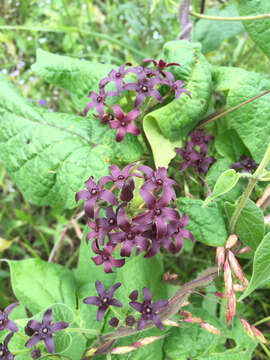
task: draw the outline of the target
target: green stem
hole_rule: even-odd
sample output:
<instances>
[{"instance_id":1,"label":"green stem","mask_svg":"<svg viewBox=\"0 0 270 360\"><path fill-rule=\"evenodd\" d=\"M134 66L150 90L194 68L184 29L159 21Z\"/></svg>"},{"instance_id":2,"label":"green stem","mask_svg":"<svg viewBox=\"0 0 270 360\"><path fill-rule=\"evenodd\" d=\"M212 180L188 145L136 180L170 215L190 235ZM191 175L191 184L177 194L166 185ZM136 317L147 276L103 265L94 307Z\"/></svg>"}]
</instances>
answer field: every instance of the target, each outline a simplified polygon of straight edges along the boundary
<instances>
[{"instance_id":1,"label":"green stem","mask_svg":"<svg viewBox=\"0 0 270 360\"><path fill-rule=\"evenodd\" d=\"M270 316L266 317L253 324L253 326L257 326L261 324L270 320Z\"/></svg>"},{"instance_id":2,"label":"green stem","mask_svg":"<svg viewBox=\"0 0 270 360\"><path fill-rule=\"evenodd\" d=\"M237 223L238 219L240 215L256 184L258 180L258 179L263 172L265 167L269 161L270 159L270 144L269 142L267 149L263 158L260 164L254 174L254 178L251 178L246 189L241 197L241 198L234 212L230 222L229 229L230 234L233 234L235 231L235 227Z\"/></svg>"},{"instance_id":3,"label":"green stem","mask_svg":"<svg viewBox=\"0 0 270 360\"><path fill-rule=\"evenodd\" d=\"M42 32L52 32L73 33L75 32L80 33L89 36L95 37L104 40L106 40L111 43L119 46L130 51L131 52L140 56L143 58L145 57L145 54L125 43L108 35L92 31L87 30L83 30L79 28L75 27L57 26L53 26L45 28L43 27L24 26L16 25L2 25L1 24L0 29L5 30L19 30L23 31Z\"/></svg>"},{"instance_id":4,"label":"green stem","mask_svg":"<svg viewBox=\"0 0 270 360\"><path fill-rule=\"evenodd\" d=\"M240 21L259 20L269 18L270 18L270 14L251 15L249 16L230 17L225 17L205 15L193 11L189 11L189 14L195 17L202 19L218 21Z\"/></svg>"},{"instance_id":5,"label":"green stem","mask_svg":"<svg viewBox=\"0 0 270 360\"><path fill-rule=\"evenodd\" d=\"M233 111L239 108L244 105L248 104L248 103L253 101L260 97L270 93L270 89L268 89L259 94L240 103L224 111L220 112L215 112L209 115L198 123L196 127L198 129L202 128L209 123L219 118L224 116Z\"/></svg>"}]
</instances>

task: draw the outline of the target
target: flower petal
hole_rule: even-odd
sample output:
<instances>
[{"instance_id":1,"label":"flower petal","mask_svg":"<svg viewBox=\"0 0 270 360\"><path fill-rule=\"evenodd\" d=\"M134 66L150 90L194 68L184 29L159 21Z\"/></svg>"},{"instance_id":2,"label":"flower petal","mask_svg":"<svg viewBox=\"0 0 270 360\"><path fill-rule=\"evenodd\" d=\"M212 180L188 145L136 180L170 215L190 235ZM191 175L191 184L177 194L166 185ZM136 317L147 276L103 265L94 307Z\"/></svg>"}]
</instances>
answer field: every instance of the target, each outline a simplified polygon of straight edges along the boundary
<instances>
[{"instance_id":1,"label":"flower petal","mask_svg":"<svg viewBox=\"0 0 270 360\"><path fill-rule=\"evenodd\" d=\"M35 345L41 340L40 335L34 335L25 343L25 347L29 348L34 346Z\"/></svg>"},{"instance_id":2,"label":"flower petal","mask_svg":"<svg viewBox=\"0 0 270 360\"><path fill-rule=\"evenodd\" d=\"M58 322L56 322L51 325L51 328L50 328L53 333L54 333L67 328L70 325L66 322L62 321Z\"/></svg>"},{"instance_id":3,"label":"flower petal","mask_svg":"<svg viewBox=\"0 0 270 360\"><path fill-rule=\"evenodd\" d=\"M118 307L122 307L122 303L116 299L112 299L110 302L110 305Z\"/></svg>"},{"instance_id":4,"label":"flower petal","mask_svg":"<svg viewBox=\"0 0 270 360\"><path fill-rule=\"evenodd\" d=\"M133 124L132 125L131 123L127 125L127 132L128 132L136 136L138 136L140 134L140 130Z\"/></svg>"},{"instance_id":5,"label":"flower petal","mask_svg":"<svg viewBox=\"0 0 270 360\"><path fill-rule=\"evenodd\" d=\"M113 285L112 285L107 292L107 296L110 298L112 298L112 297L114 293L122 284L121 283L117 283Z\"/></svg>"},{"instance_id":6,"label":"flower petal","mask_svg":"<svg viewBox=\"0 0 270 360\"><path fill-rule=\"evenodd\" d=\"M142 316L139 320L138 322L137 329L138 330L142 330L146 324L147 322L147 320Z\"/></svg>"},{"instance_id":7,"label":"flower petal","mask_svg":"<svg viewBox=\"0 0 270 360\"><path fill-rule=\"evenodd\" d=\"M156 327L160 330L164 329L163 328L162 322L161 321L158 315L153 315L152 320Z\"/></svg>"},{"instance_id":8,"label":"flower petal","mask_svg":"<svg viewBox=\"0 0 270 360\"><path fill-rule=\"evenodd\" d=\"M52 315L52 309L48 309L44 314L42 320L42 324L45 325L49 325L51 323Z\"/></svg>"},{"instance_id":9,"label":"flower petal","mask_svg":"<svg viewBox=\"0 0 270 360\"><path fill-rule=\"evenodd\" d=\"M106 294L106 292L104 287L100 281L96 281L95 283L95 287L98 294L100 298L103 298Z\"/></svg>"},{"instance_id":10,"label":"flower petal","mask_svg":"<svg viewBox=\"0 0 270 360\"><path fill-rule=\"evenodd\" d=\"M148 209L153 209L156 203L156 197L150 192L140 189L139 188L139 192Z\"/></svg>"},{"instance_id":11,"label":"flower petal","mask_svg":"<svg viewBox=\"0 0 270 360\"><path fill-rule=\"evenodd\" d=\"M121 142L123 139L125 135L127 130L126 127L119 127L119 128L116 134L116 140L117 142Z\"/></svg>"},{"instance_id":12,"label":"flower petal","mask_svg":"<svg viewBox=\"0 0 270 360\"><path fill-rule=\"evenodd\" d=\"M119 105L115 104L113 107L113 110L116 117L120 122L125 118L125 115L123 111Z\"/></svg>"},{"instance_id":13,"label":"flower petal","mask_svg":"<svg viewBox=\"0 0 270 360\"><path fill-rule=\"evenodd\" d=\"M133 301L135 302L130 302L129 305L137 311L141 313L143 312L143 309L144 307L142 303L137 302Z\"/></svg>"},{"instance_id":14,"label":"flower petal","mask_svg":"<svg viewBox=\"0 0 270 360\"><path fill-rule=\"evenodd\" d=\"M100 321L98 322L102 321L103 318L106 310L107 309L103 308L100 307L97 312L96 317L97 321Z\"/></svg>"},{"instance_id":15,"label":"flower petal","mask_svg":"<svg viewBox=\"0 0 270 360\"><path fill-rule=\"evenodd\" d=\"M151 304L151 307L154 312L156 312L160 310L162 308L168 305L168 300L159 300Z\"/></svg>"},{"instance_id":16,"label":"flower petal","mask_svg":"<svg viewBox=\"0 0 270 360\"><path fill-rule=\"evenodd\" d=\"M49 353L53 354L54 352L54 343L52 335L48 335L44 340L44 343L46 348Z\"/></svg>"},{"instance_id":17,"label":"flower petal","mask_svg":"<svg viewBox=\"0 0 270 360\"><path fill-rule=\"evenodd\" d=\"M4 312L6 315L10 315L9 314L13 309L14 308L19 305L19 302L16 302L11 304L5 308Z\"/></svg>"},{"instance_id":18,"label":"flower petal","mask_svg":"<svg viewBox=\"0 0 270 360\"><path fill-rule=\"evenodd\" d=\"M17 325L13 322L9 320L8 320L5 326L5 329L11 330L13 332L17 332L18 330L18 329Z\"/></svg>"},{"instance_id":19,"label":"flower petal","mask_svg":"<svg viewBox=\"0 0 270 360\"><path fill-rule=\"evenodd\" d=\"M101 305L101 301L99 297L95 296L88 296L90 297L85 297L87 298L83 299L83 303L93 305L99 306Z\"/></svg>"},{"instance_id":20,"label":"flower petal","mask_svg":"<svg viewBox=\"0 0 270 360\"><path fill-rule=\"evenodd\" d=\"M143 290L143 296L144 302L151 303L151 295L147 287L144 287Z\"/></svg>"}]
</instances>

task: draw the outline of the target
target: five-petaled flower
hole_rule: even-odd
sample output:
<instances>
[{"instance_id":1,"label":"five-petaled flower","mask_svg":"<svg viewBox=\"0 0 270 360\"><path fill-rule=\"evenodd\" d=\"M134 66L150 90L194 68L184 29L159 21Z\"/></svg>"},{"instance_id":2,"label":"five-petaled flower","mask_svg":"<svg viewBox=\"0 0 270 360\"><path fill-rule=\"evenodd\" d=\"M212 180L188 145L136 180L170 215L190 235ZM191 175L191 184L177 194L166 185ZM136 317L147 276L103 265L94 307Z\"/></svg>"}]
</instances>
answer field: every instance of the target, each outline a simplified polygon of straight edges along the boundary
<instances>
[{"instance_id":1,"label":"five-petaled flower","mask_svg":"<svg viewBox=\"0 0 270 360\"><path fill-rule=\"evenodd\" d=\"M162 71L164 70L164 69L171 66L180 66L180 64L178 63L173 63L175 62L170 63L166 63L164 60L160 59L158 63L155 59L150 59L146 58L148 59L144 59L144 62L152 62L153 64L156 68L157 72L163 75L164 76L166 76L167 73Z\"/></svg>"},{"instance_id":2,"label":"five-petaled flower","mask_svg":"<svg viewBox=\"0 0 270 360\"><path fill-rule=\"evenodd\" d=\"M236 170L241 169L242 169L242 172L250 172L258 167L258 165L253 159L248 157L249 156L243 155L240 162L236 162L231 165L231 168Z\"/></svg>"},{"instance_id":3,"label":"five-petaled flower","mask_svg":"<svg viewBox=\"0 0 270 360\"><path fill-rule=\"evenodd\" d=\"M2 312L0 309L0 330L9 330L13 332L17 332L18 330L18 328L15 323L8 319L8 316L9 314L13 309L14 308L20 304L17 302L12 304L11 304L5 308L6 309Z\"/></svg>"},{"instance_id":4,"label":"five-petaled flower","mask_svg":"<svg viewBox=\"0 0 270 360\"><path fill-rule=\"evenodd\" d=\"M14 357L11 352L10 352L8 348L8 344L10 340L14 334L13 332L11 333L9 333L5 338L3 343L0 343L0 360L13 360L14 358Z\"/></svg>"},{"instance_id":5,"label":"five-petaled flower","mask_svg":"<svg viewBox=\"0 0 270 360\"><path fill-rule=\"evenodd\" d=\"M114 82L118 93L117 94L119 96L123 86L123 80L128 70L125 70L125 66L127 65L131 65L130 63L126 63L121 65L118 70L112 69L108 75L108 76L102 79L99 84L99 88L104 88L106 84L107 84L110 82Z\"/></svg>"},{"instance_id":6,"label":"five-petaled flower","mask_svg":"<svg viewBox=\"0 0 270 360\"><path fill-rule=\"evenodd\" d=\"M129 112L130 113L124 114L120 106L115 104L113 107L114 115L115 115L115 119L110 121L109 123L109 127L114 130L117 129L116 138L116 142L121 142L123 139L126 133L127 132L131 133L137 136L140 134L140 130L131 122L139 115L139 111L138 109L134 109Z\"/></svg>"},{"instance_id":7,"label":"five-petaled flower","mask_svg":"<svg viewBox=\"0 0 270 360\"><path fill-rule=\"evenodd\" d=\"M98 306L97 315L96 313L97 319L97 321L101 321L108 307L111 306L122 307L122 303L116 299L113 298L114 293L121 285L121 283L117 283L111 286L107 292L104 287L100 281L96 281L95 284L96 290L98 294L98 296L91 296L87 297L82 301L86 304L88 304Z\"/></svg>"},{"instance_id":8,"label":"five-petaled flower","mask_svg":"<svg viewBox=\"0 0 270 360\"><path fill-rule=\"evenodd\" d=\"M97 256L90 258L96 263L94 264L99 265L104 264L104 271L107 273L112 273L112 267L122 267L125 263L125 259L114 259L111 255L115 248L115 246L109 243L108 244L104 246L102 250L99 247L97 240L94 240L92 244L92 248L95 254L99 254Z\"/></svg>"},{"instance_id":9,"label":"five-petaled flower","mask_svg":"<svg viewBox=\"0 0 270 360\"><path fill-rule=\"evenodd\" d=\"M148 320L151 320L155 325L158 329L162 330L163 326L161 321L157 313L157 312L163 308L168 305L168 300L159 300L155 302L152 303L151 298L150 292L149 292L148 288L144 287L143 290L143 303L138 303L140 302L133 301L129 303L131 307L142 314L138 322L137 329L138 330L139 330L143 329L146 324Z\"/></svg>"},{"instance_id":10,"label":"five-petaled flower","mask_svg":"<svg viewBox=\"0 0 270 360\"><path fill-rule=\"evenodd\" d=\"M44 314L41 323L35 320L29 320L26 326L26 334L30 334L32 329L33 334L30 338L25 345L28 348L30 348L37 344L40 341L44 341L45 347L49 353L54 353L54 348L53 333L57 332L61 330L65 329L69 326L68 323L62 321L58 322L51 323L52 317L52 309L48 309Z\"/></svg>"}]
</instances>

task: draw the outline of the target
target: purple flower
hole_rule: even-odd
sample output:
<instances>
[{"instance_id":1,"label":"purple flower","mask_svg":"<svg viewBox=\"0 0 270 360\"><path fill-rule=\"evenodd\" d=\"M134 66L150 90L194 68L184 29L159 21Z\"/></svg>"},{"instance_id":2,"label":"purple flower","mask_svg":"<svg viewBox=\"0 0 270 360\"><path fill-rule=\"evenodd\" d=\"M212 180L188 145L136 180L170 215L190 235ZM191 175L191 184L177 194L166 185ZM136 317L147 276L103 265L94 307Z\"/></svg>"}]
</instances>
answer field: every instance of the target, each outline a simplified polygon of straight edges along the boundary
<instances>
[{"instance_id":1,"label":"purple flower","mask_svg":"<svg viewBox=\"0 0 270 360\"><path fill-rule=\"evenodd\" d=\"M209 165L211 165L217 160L213 157L205 157L205 155L204 154L200 154L200 158L192 163L191 165L194 169L195 172L198 173L202 172L205 176L209 170Z\"/></svg>"},{"instance_id":2,"label":"purple flower","mask_svg":"<svg viewBox=\"0 0 270 360\"><path fill-rule=\"evenodd\" d=\"M191 240L191 241L195 241L194 240L193 236L189 230L183 228L188 224L188 222L189 218L187 214L184 213L178 220L177 222L171 222L168 226L168 235L169 235L163 243L163 246L169 251L173 254L177 253L181 250L183 242L183 238L187 238ZM169 237L173 237L175 241L175 245L172 241L168 241Z\"/></svg>"},{"instance_id":3,"label":"purple flower","mask_svg":"<svg viewBox=\"0 0 270 360\"><path fill-rule=\"evenodd\" d=\"M120 197L120 198L122 201L127 203L132 200L133 196L133 192L135 188L135 184L133 178L128 178L130 179L127 179L123 186L121 190Z\"/></svg>"},{"instance_id":4,"label":"purple flower","mask_svg":"<svg viewBox=\"0 0 270 360\"><path fill-rule=\"evenodd\" d=\"M149 291L145 286L143 289L143 303L135 302L131 302L129 303L131 307L142 314L138 322L137 329L138 330L142 330L146 324L149 320L153 322L156 327L162 331L163 327L161 320L157 314L158 311L168 305L168 301L166 300L160 300L153 303L151 301L151 296Z\"/></svg>"},{"instance_id":5,"label":"purple flower","mask_svg":"<svg viewBox=\"0 0 270 360\"><path fill-rule=\"evenodd\" d=\"M136 91L136 96L134 104L135 108L138 108L141 104L145 98L146 96L150 96L154 97L157 101L161 103L163 101L162 97L158 91L154 89L154 86L161 82L159 78L157 77L153 78L149 78L145 77L141 79L139 78L137 83L129 83L124 86L124 90L131 90Z\"/></svg>"},{"instance_id":6,"label":"purple flower","mask_svg":"<svg viewBox=\"0 0 270 360\"><path fill-rule=\"evenodd\" d=\"M208 150L208 143L210 140L214 140L214 136L206 134L204 134L204 130L196 130L198 131L191 132L190 131L189 136L194 147L196 145L200 147L200 152L206 154Z\"/></svg>"},{"instance_id":7,"label":"purple flower","mask_svg":"<svg viewBox=\"0 0 270 360\"><path fill-rule=\"evenodd\" d=\"M115 248L115 246L111 244L106 244L101 251L99 247L96 239L92 244L92 248L95 254L99 254L97 256L90 258L96 263L94 264L99 265L104 264L104 271L107 273L112 273L112 267L121 267L124 265L125 261L124 259L114 259L111 255Z\"/></svg>"},{"instance_id":8,"label":"purple flower","mask_svg":"<svg viewBox=\"0 0 270 360\"><path fill-rule=\"evenodd\" d=\"M166 73L163 72L164 69L170 66L181 66L179 65L181 64L172 62L173 63L167 63L161 59L160 58L159 62L158 62L153 59L145 59L142 61L147 62L152 62L156 68L158 72L164 76L166 76Z\"/></svg>"},{"instance_id":9,"label":"purple flower","mask_svg":"<svg viewBox=\"0 0 270 360\"><path fill-rule=\"evenodd\" d=\"M86 304L88 304L98 306L97 315L97 321L101 321L103 319L105 312L109 306L111 306L122 307L122 306L121 302L116 299L113 298L113 295L116 290L121 286L121 283L117 283L111 286L107 292L104 287L100 281L96 281L95 284L96 290L98 294L98 296L93 296L87 297L82 301Z\"/></svg>"},{"instance_id":10,"label":"purple flower","mask_svg":"<svg viewBox=\"0 0 270 360\"><path fill-rule=\"evenodd\" d=\"M11 333L9 333L5 338L3 343L0 343L0 359L3 360L13 360L14 358L14 357L11 352L10 352L8 348L8 344L10 340L14 334L13 332Z\"/></svg>"},{"instance_id":11,"label":"purple flower","mask_svg":"<svg viewBox=\"0 0 270 360\"><path fill-rule=\"evenodd\" d=\"M191 98L192 98L191 94L184 88L183 89L184 83L184 82L180 80L177 80L177 81L171 84L167 84L170 86L171 91L174 91L175 95L175 99L180 98L178 97L182 94L180 93L185 93L187 95Z\"/></svg>"},{"instance_id":12,"label":"purple flower","mask_svg":"<svg viewBox=\"0 0 270 360\"><path fill-rule=\"evenodd\" d=\"M130 63L126 63L126 64L121 65L118 70L112 69L108 75L109 76L104 78L100 81L99 86L101 88L102 88L111 81L115 83L116 88L118 92L119 95L121 91L123 86L123 80L128 70L125 70L125 66L127 65L131 65Z\"/></svg>"},{"instance_id":13,"label":"purple flower","mask_svg":"<svg viewBox=\"0 0 270 360\"><path fill-rule=\"evenodd\" d=\"M141 175L136 173L133 173L129 174L129 172L134 166L134 164L130 164L126 166L121 170L120 170L118 166L113 164L113 165L110 166L109 169L112 175L111 180L112 181L113 181L116 187L120 190L128 177L131 176L141 177Z\"/></svg>"},{"instance_id":14,"label":"purple flower","mask_svg":"<svg viewBox=\"0 0 270 360\"><path fill-rule=\"evenodd\" d=\"M117 327L119 323L119 319L115 317L111 318L109 321L109 325L115 328Z\"/></svg>"},{"instance_id":15,"label":"purple flower","mask_svg":"<svg viewBox=\"0 0 270 360\"><path fill-rule=\"evenodd\" d=\"M8 319L8 316L9 314L13 309L14 308L20 304L17 302L12 304L11 304L5 308L6 309L2 312L0 309L0 330L9 330L13 332L17 332L18 330L18 328L15 323Z\"/></svg>"},{"instance_id":16,"label":"purple flower","mask_svg":"<svg viewBox=\"0 0 270 360\"><path fill-rule=\"evenodd\" d=\"M52 309L48 309L44 314L42 319L42 323L35 320L29 320L26 326L35 332L33 334L24 346L28 348L32 347L42 340L44 343L46 348L49 353L54 353L54 343L52 335L54 333L64 329L68 327L68 323L62 321L58 322L51 323L52 315Z\"/></svg>"},{"instance_id":17,"label":"purple flower","mask_svg":"<svg viewBox=\"0 0 270 360\"><path fill-rule=\"evenodd\" d=\"M129 295L129 299L132 301L136 301L138 298L138 290L133 290Z\"/></svg>"},{"instance_id":18,"label":"purple flower","mask_svg":"<svg viewBox=\"0 0 270 360\"><path fill-rule=\"evenodd\" d=\"M198 160L200 160L200 155L197 151L193 149L193 145L191 142L187 142L186 144L186 148L185 150L180 148L176 148L173 150L183 158L183 162L180 165L179 172L183 171L195 161Z\"/></svg>"},{"instance_id":19,"label":"purple flower","mask_svg":"<svg viewBox=\"0 0 270 360\"><path fill-rule=\"evenodd\" d=\"M135 322L135 318L131 315L130 315L126 317L125 322L127 326L133 326Z\"/></svg>"},{"instance_id":20,"label":"purple flower","mask_svg":"<svg viewBox=\"0 0 270 360\"><path fill-rule=\"evenodd\" d=\"M40 106L45 106L46 105L46 101L42 99L40 99L39 98L38 103Z\"/></svg>"},{"instance_id":21,"label":"purple flower","mask_svg":"<svg viewBox=\"0 0 270 360\"><path fill-rule=\"evenodd\" d=\"M146 182L142 185L141 189L150 191L154 189L158 189L165 188L166 186L167 190L171 193L171 199L175 200L176 202L176 197L175 192L172 186L178 184L173 180L171 179L166 176L168 170L164 167L159 167L157 171L155 171L149 167L144 165L138 167L138 170L141 171L146 174Z\"/></svg>"},{"instance_id":22,"label":"purple flower","mask_svg":"<svg viewBox=\"0 0 270 360\"><path fill-rule=\"evenodd\" d=\"M111 92L105 93L104 88L100 88L99 94L91 90L88 97L93 101L88 103L87 104L84 110L84 115L86 115L90 108L94 107L98 113L100 119L102 119L104 115L104 104L107 97L107 96L116 95L114 92Z\"/></svg>"},{"instance_id":23,"label":"purple flower","mask_svg":"<svg viewBox=\"0 0 270 360\"><path fill-rule=\"evenodd\" d=\"M243 155L240 162L233 163L231 166L231 168L236 170L238 169L242 169L243 171L241 172L250 172L258 167L258 164L252 159L245 155Z\"/></svg>"},{"instance_id":24,"label":"purple flower","mask_svg":"<svg viewBox=\"0 0 270 360\"><path fill-rule=\"evenodd\" d=\"M109 121L109 127L112 129L118 129L116 136L116 140L117 142L121 142L127 132L131 133L137 136L140 134L140 130L131 122L139 115L139 110L135 109L131 110L130 112L125 115L122 110L121 107L116 104L113 106L114 114L116 118L117 119Z\"/></svg>"},{"instance_id":25,"label":"purple flower","mask_svg":"<svg viewBox=\"0 0 270 360\"><path fill-rule=\"evenodd\" d=\"M136 224L143 225L150 224L153 222L155 223L157 231L157 238L160 239L166 234L167 230L167 224L165 220L166 218L170 221L176 221L179 217L178 211L166 206L170 203L171 194L166 187L163 190L162 196L158 199L151 193L147 191L140 189L139 191L147 207L148 211L137 216L132 220Z\"/></svg>"},{"instance_id":26,"label":"purple flower","mask_svg":"<svg viewBox=\"0 0 270 360\"><path fill-rule=\"evenodd\" d=\"M81 190L77 192L75 198L76 202L82 199L85 199L84 208L86 215L91 218L94 218L94 208L95 204L98 199L102 199L108 202L113 205L118 205L118 201L116 197L113 193L106 189L104 189L104 185L109 181L111 181L111 176L104 176L99 179L97 185L94 181L92 176L84 183L87 190Z\"/></svg>"},{"instance_id":27,"label":"purple flower","mask_svg":"<svg viewBox=\"0 0 270 360\"><path fill-rule=\"evenodd\" d=\"M148 246L148 241L142 236L142 232L146 230L145 226L137 226L131 225L128 221L126 217L125 211L120 207L117 217L117 221L118 225L123 232L115 232L109 235L111 244L122 243L120 255L124 257L130 257L132 251L134 246L135 246L141 250L146 250Z\"/></svg>"},{"instance_id":28,"label":"purple flower","mask_svg":"<svg viewBox=\"0 0 270 360\"><path fill-rule=\"evenodd\" d=\"M149 258L155 256L158 251L159 251L161 246L162 246L164 241L170 241L169 237L167 235L167 230L166 228L166 232L164 232L163 236L158 238L157 235L157 229L156 224L152 224L150 229L149 229L143 233L143 236L151 240L151 245L148 250L144 257L147 258Z\"/></svg>"}]
</instances>

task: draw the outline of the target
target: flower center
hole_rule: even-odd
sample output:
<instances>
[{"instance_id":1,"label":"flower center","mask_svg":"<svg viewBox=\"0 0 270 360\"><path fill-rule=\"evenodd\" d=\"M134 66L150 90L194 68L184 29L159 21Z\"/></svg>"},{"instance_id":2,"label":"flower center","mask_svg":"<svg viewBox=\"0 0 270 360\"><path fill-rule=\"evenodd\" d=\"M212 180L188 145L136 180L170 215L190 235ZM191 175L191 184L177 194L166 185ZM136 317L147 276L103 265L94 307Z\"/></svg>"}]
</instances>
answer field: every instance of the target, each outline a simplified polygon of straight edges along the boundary
<instances>
[{"instance_id":1,"label":"flower center","mask_svg":"<svg viewBox=\"0 0 270 360\"><path fill-rule=\"evenodd\" d=\"M1 327L4 323L4 320L2 318L0 321L0 325Z\"/></svg>"},{"instance_id":2,"label":"flower center","mask_svg":"<svg viewBox=\"0 0 270 360\"><path fill-rule=\"evenodd\" d=\"M99 230L98 226L95 226L95 232L98 232Z\"/></svg>"},{"instance_id":3,"label":"flower center","mask_svg":"<svg viewBox=\"0 0 270 360\"><path fill-rule=\"evenodd\" d=\"M111 225L115 223L115 219L114 218L110 218L109 220L109 224L111 224Z\"/></svg>"},{"instance_id":4,"label":"flower center","mask_svg":"<svg viewBox=\"0 0 270 360\"><path fill-rule=\"evenodd\" d=\"M186 161L190 161L190 156L186 154L185 153L184 158Z\"/></svg>"},{"instance_id":5,"label":"flower center","mask_svg":"<svg viewBox=\"0 0 270 360\"><path fill-rule=\"evenodd\" d=\"M124 180L124 176L123 175L119 175L117 179L120 180Z\"/></svg>"},{"instance_id":6,"label":"flower center","mask_svg":"<svg viewBox=\"0 0 270 360\"><path fill-rule=\"evenodd\" d=\"M145 309L145 311L147 314L151 314L152 313L152 309L151 308L147 306Z\"/></svg>"},{"instance_id":7,"label":"flower center","mask_svg":"<svg viewBox=\"0 0 270 360\"><path fill-rule=\"evenodd\" d=\"M162 212L160 208L156 208L154 211L154 214L158 216L161 215L161 211Z\"/></svg>"},{"instance_id":8,"label":"flower center","mask_svg":"<svg viewBox=\"0 0 270 360\"><path fill-rule=\"evenodd\" d=\"M100 96L97 97L97 102L102 102L103 98Z\"/></svg>"},{"instance_id":9,"label":"flower center","mask_svg":"<svg viewBox=\"0 0 270 360\"><path fill-rule=\"evenodd\" d=\"M110 299L106 297L104 298L103 298L102 302L105 304L107 304L109 300Z\"/></svg>"},{"instance_id":10,"label":"flower center","mask_svg":"<svg viewBox=\"0 0 270 360\"><path fill-rule=\"evenodd\" d=\"M141 86L142 93L143 92L148 92L148 87L145 85Z\"/></svg>"},{"instance_id":11,"label":"flower center","mask_svg":"<svg viewBox=\"0 0 270 360\"><path fill-rule=\"evenodd\" d=\"M103 261L108 261L108 256L107 255L103 255L103 257L102 255Z\"/></svg>"},{"instance_id":12,"label":"flower center","mask_svg":"<svg viewBox=\"0 0 270 360\"><path fill-rule=\"evenodd\" d=\"M42 329L42 332L45 334L49 333L48 332L48 327L47 329L46 327Z\"/></svg>"},{"instance_id":13,"label":"flower center","mask_svg":"<svg viewBox=\"0 0 270 360\"><path fill-rule=\"evenodd\" d=\"M0 350L0 357L1 357L5 354L4 350Z\"/></svg>"},{"instance_id":14,"label":"flower center","mask_svg":"<svg viewBox=\"0 0 270 360\"><path fill-rule=\"evenodd\" d=\"M108 115L110 121L113 120L114 120L114 116L111 114Z\"/></svg>"},{"instance_id":15,"label":"flower center","mask_svg":"<svg viewBox=\"0 0 270 360\"><path fill-rule=\"evenodd\" d=\"M91 190L91 194L94 195L96 195L98 191L96 190L98 189L94 188Z\"/></svg>"},{"instance_id":16,"label":"flower center","mask_svg":"<svg viewBox=\"0 0 270 360\"><path fill-rule=\"evenodd\" d=\"M161 185L159 186L163 185L163 180L161 179L157 179L156 181L157 185Z\"/></svg>"},{"instance_id":17,"label":"flower center","mask_svg":"<svg viewBox=\"0 0 270 360\"><path fill-rule=\"evenodd\" d=\"M118 71L115 75L116 78L120 78L121 77L121 73L119 72Z\"/></svg>"},{"instance_id":18,"label":"flower center","mask_svg":"<svg viewBox=\"0 0 270 360\"><path fill-rule=\"evenodd\" d=\"M130 240L132 240L134 238L134 234L130 232L127 234L127 238Z\"/></svg>"},{"instance_id":19,"label":"flower center","mask_svg":"<svg viewBox=\"0 0 270 360\"><path fill-rule=\"evenodd\" d=\"M198 142L200 142L200 138L199 137L195 137L195 141Z\"/></svg>"}]
</instances>

